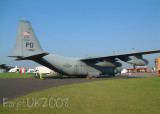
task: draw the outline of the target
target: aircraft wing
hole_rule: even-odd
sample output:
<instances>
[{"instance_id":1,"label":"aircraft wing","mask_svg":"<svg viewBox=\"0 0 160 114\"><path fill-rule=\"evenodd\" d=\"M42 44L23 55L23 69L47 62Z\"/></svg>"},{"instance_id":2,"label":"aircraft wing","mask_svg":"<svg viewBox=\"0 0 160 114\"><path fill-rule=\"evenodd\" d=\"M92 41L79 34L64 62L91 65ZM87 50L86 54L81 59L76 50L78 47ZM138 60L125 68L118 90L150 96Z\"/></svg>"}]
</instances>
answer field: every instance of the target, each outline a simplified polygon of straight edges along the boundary
<instances>
[{"instance_id":1,"label":"aircraft wing","mask_svg":"<svg viewBox=\"0 0 160 114\"><path fill-rule=\"evenodd\" d=\"M123 58L130 56L140 55L151 54L156 53L160 53L160 50L155 50L153 51L140 52L134 53L125 54L115 55L108 56L96 57L91 57L80 59L82 61L97 60L101 60L108 59Z\"/></svg>"}]
</instances>

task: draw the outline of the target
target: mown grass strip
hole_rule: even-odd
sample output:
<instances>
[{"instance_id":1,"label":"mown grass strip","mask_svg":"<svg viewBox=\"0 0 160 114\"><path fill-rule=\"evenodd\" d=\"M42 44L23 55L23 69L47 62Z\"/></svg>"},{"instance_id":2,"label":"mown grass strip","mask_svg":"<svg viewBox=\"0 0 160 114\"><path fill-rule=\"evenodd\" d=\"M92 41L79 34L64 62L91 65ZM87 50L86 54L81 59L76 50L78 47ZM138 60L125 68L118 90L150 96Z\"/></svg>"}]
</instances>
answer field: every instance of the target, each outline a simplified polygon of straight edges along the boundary
<instances>
[{"instance_id":1,"label":"mown grass strip","mask_svg":"<svg viewBox=\"0 0 160 114\"><path fill-rule=\"evenodd\" d=\"M0 106L0 112L3 113L62 113L66 114L75 113L119 113L123 114L126 113L146 113L151 114L156 113L160 113L160 81L159 77L152 77L150 78L144 78L124 79L108 80L93 82L89 82L85 83L75 84L64 86L54 88L50 88L42 91L32 93L27 95L8 102L4 108L1 104ZM30 104L35 102L31 102L31 98L41 99L43 98L47 99L47 104L49 104L49 100L53 97L56 101L59 98L63 99L68 98L68 102L67 100L68 105L69 106L65 107L64 103L63 106L58 108L59 107L53 106L53 101L52 103L52 108L46 105L46 107L43 107L44 102L42 101L39 102L40 106L35 106L35 105L29 108L27 107L19 107L17 111L15 107L9 107L9 102L16 103L20 102L24 100L26 101L27 98L30 99Z\"/></svg>"}]
</instances>

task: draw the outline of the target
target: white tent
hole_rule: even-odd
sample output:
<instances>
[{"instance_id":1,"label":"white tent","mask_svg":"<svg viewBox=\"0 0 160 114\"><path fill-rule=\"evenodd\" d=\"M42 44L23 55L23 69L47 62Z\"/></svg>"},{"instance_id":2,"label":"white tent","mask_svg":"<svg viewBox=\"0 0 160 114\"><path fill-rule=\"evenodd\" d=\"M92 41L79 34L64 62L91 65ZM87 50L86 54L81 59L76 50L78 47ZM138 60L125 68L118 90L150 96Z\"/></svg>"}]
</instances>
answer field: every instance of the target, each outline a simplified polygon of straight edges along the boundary
<instances>
[{"instance_id":1,"label":"white tent","mask_svg":"<svg viewBox=\"0 0 160 114\"><path fill-rule=\"evenodd\" d=\"M55 74L56 73L52 70L44 66L39 66L35 68L35 73L50 74L53 73Z\"/></svg>"}]
</instances>

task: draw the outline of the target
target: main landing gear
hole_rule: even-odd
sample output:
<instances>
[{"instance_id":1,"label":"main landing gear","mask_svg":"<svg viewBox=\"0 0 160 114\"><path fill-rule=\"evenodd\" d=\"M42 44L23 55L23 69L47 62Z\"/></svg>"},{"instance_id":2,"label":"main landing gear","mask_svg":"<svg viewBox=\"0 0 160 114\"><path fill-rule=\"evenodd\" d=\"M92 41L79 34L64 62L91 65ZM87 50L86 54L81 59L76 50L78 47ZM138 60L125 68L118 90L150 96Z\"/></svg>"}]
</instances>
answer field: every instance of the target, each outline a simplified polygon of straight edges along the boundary
<instances>
[{"instance_id":1,"label":"main landing gear","mask_svg":"<svg viewBox=\"0 0 160 114\"><path fill-rule=\"evenodd\" d=\"M94 77L92 76L87 76L86 79L94 79Z\"/></svg>"}]
</instances>

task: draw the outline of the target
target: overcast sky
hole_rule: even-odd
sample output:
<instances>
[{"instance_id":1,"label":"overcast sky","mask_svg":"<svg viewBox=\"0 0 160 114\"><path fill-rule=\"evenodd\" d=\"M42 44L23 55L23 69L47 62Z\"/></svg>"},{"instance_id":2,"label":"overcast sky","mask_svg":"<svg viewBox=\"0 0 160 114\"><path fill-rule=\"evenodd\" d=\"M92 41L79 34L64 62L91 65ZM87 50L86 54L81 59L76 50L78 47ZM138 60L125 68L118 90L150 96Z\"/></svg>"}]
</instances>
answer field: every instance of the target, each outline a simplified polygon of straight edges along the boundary
<instances>
[{"instance_id":1,"label":"overcast sky","mask_svg":"<svg viewBox=\"0 0 160 114\"><path fill-rule=\"evenodd\" d=\"M145 51L156 50L160 50L160 0L0 0L0 64L5 64L13 66L23 67L28 68L34 68L39 64L29 61L16 61L15 62L13 58L9 58L6 56L13 55L18 25L18 21L23 18L29 19L31 24L42 47L45 52L47 52L69 57L85 57L85 55L90 56L99 56L112 55L114 50L117 54L130 53L134 47L136 52ZM160 57L160 54L153 54L151 55L145 55L144 58L148 59L150 63L148 66L154 67L154 59ZM128 67L128 65L124 63L123 67Z\"/></svg>"}]
</instances>

